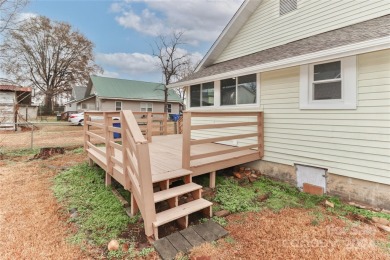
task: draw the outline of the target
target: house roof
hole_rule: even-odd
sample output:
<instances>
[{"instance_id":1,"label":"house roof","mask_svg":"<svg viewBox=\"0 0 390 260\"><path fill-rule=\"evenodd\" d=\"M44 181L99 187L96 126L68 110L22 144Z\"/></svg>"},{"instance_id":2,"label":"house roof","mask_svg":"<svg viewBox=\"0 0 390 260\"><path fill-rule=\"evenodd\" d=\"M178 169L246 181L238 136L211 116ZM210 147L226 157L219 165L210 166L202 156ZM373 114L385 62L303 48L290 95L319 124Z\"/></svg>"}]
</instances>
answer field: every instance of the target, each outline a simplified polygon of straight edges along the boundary
<instances>
[{"instance_id":1,"label":"house roof","mask_svg":"<svg viewBox=\"0 0 390 260\"><path fill-rule=\"evenodd\" d=\"M169 87L177 87L185 85L187 82L192 84L191 81L202 78L220 74L231 71L234 71L272 62L321 51L347 45L390 36L390 15L386 15L381 17L331 31L323 33L286 44L241 57L215 64L205 68L201 69L188 77L176 83L171 84Z\"/></svg>"},{"instance_id":2,"label":"house roof","mask_svg":"<svg viewBox=\"0 0 390 260\"><path fill-rule=\"evenodd\" d=\"M72 96L72 99L75 100L79 100L84 98L87 90L87 87L83 86L74 86L73 88L73 92L74 96Z\"/></svg>"},{"instance_id":3,"label":"house roof","mask_svg":"<svg viewBox=\"0 0 390 260\"><path fill-rule=\"evenodd\" d=\"M0 90L14 91L23 92L30 92L33 90L29 87L22 87L18 86L10 85L1 84L0 86Z\"/></svg>"},{"instance_id":4,"label":"house roof","mask_svg":"<svg viewBox=\"0 0 390 260\"><path fill-rule=\"evenodd\" d=\"M120 79L97 76L92 75L90 77L95 93L95 95L101 98L109 98L126 99L139 100L160 101L164 101L164 85L160 83L156 83L140 81ZM181 98L178 95L174 90L168 90L168 102L182 102Z\"/></svg>"}]
</instances>

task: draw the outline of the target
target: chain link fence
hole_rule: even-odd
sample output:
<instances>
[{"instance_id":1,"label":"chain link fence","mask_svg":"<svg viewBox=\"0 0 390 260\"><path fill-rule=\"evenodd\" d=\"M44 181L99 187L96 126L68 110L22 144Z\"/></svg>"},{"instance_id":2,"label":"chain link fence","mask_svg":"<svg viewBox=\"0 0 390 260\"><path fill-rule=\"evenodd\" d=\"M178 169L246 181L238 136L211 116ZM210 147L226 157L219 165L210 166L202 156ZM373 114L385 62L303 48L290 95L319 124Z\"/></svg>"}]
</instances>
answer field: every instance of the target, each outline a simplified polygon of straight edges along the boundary
<instances>
[{"instance_id":1,"label":"chain link fence","mask_svg":"<svg viewBox=\"0 0 390 260\"><path fill-rule=\"evenodd\" d=\"M17 150L34 149L46 147L73 147L82 146L84 138L83 135L83 126L74 126L67 122L44 122L32 122L21 124L17 124L16 127L17 131L13 130L0 130L0 154Z\"/></svg>"}]
</instances>

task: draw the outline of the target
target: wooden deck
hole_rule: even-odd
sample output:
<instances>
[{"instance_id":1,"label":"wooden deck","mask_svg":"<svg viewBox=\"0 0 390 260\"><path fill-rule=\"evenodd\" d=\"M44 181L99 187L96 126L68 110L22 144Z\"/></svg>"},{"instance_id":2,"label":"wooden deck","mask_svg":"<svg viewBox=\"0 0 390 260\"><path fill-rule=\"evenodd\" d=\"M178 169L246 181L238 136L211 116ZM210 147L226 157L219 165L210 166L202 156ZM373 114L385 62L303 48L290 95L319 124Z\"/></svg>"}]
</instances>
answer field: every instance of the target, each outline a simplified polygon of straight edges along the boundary
<instances>
[{"instance_id":1,"label":"wooden deck","mask_svg":"<svg viewBox=\"0 0 390 260\"><path fill-rule=\"evenodd\" d=\"M200 210L208 217L212 216L212 203L202 198L201 193L201 186L192 182L192 176L210 173L210 186L215 186L215 172L221 169L261 159L263 155L263 116L261 112L213 113L192 113L193 117L210 117L214 116L231 117L254 117L253 121L222 123L191 125L191 113L185 114L182 127L184 134L166 135L166 115L158 113L159 119L151 113L133 113L129 111L115 112L86 112L84 121L85 147L90 159L106 171L106 185L110 185L112 177L131 192L131 213L136 214L139 210L144 220L146 234L158 240L158 227L164 224L175 220L185 229L188 225L188 215ZM236 130L229 136L225 130L222 136L193 140L190 132L194 130L221 129L228 129L242 126L250 126L253 131L238 135ZM257 143L238 147L221 143L230 140L238 140L250 137L257 137ZM161 212L156 212L155 203L166 201L171 209ZM181 205L178 204L180 195L191 194L194 200ZM183 180L183 185L171 188L169 184L179 179ZM160 191L155 191L158 186ZM137 119L136 115L142 116ZM155 127L157 122L157 132Z\"/></svg>"},{"instance_id":2,"label":"wooden deck","mask_svg":"<svg viewBox=\"0 0 390 260\"><path fill-rule=\"evenodd\" d=\"M182 170L182 143L183 141L181 133L176 135L156 136L153 137L153 142L149 144L149 148L151 169L153 183L166 177L163 176L175 172ZM191 174L193 176L204 174L223 169L240 164L260 159L258 151L249 149L226 154L218 155L193 161L190 168ZM194 155L199 155L208 152L214 152L225 151L231 149L231 146L213 143L197 145L192 151ZM122 162L123 160L122 152L116 148L115 155L118 161ZM104 155L91 151L92 154L97 157L106 164ZM103 147L98 148L105 154L107 148ZM117 167L118 170L122 171L121 167Z\"/></svg>"}]
</instances>

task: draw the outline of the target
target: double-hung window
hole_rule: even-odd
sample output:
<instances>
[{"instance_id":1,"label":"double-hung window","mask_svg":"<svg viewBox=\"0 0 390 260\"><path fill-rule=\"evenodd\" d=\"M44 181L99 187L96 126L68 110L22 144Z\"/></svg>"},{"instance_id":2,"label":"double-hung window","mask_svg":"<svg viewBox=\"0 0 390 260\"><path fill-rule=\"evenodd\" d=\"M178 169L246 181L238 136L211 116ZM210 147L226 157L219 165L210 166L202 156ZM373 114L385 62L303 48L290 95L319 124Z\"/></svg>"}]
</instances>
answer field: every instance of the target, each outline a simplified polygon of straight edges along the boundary
<instances>
[{"instance_id":1,"label":"double-hung window","mask_svg":"<svg viewBox=\"0 0 390 260\"><path fill-rule=\"evenodd\" d=\"M122 110L122 102L120 101L115 101L115 110L118 111Z\"/></svg>"},{"instance_id":2,"label":"double-hung window","mask_svg":"<svg viewBox=\"0 0 390 260\"><path fill-rule=\"evenodd\" d=\"M153 103L141 102L140 104L140 108L141 112L152 112L153 110Z\"/></svg>"},{"instance_id":3,"label":"double-hung window","mask_svg":"<svg viewBox=\"0 0 390 260\"><path fill-rule=\"evenodd\" d=\"M221 106L228 105L254 104L257 102L256 99L257 93L256 95L257 87L256 78L256 74L249 75L241 76L240 77L221 80Z\"/></svg>"},{"instance_id":4,"label":"double-hung window","mask_svg":"<svg viewBox=\"0 0 390 260\"><path fill-rule=\"evenodd\" d=\"M311 64L301 66L300 85L300 109L355 109L357 100L356 93L357 86L356 79L356 56L344 58L336 60Z\"/></svg>"},{"instance_id":5,"label":"double-hung window","mask_svg":"<svg viewBox=\"0 0 390 260\"><path fill-rule=\"evenodd\" d=\"M170 113L172 112L172 104L167 104L167 112Z\"/></svg>"},{"instance_id":6,"label":"double-hung window","mask_svg":"<svg viewBox=\"0 0 390 260\"><path fill-rule=\"evenodd\" d=\"M210 82L206 83L195 85L190 86L190 107L212 106L214 105L214 82Z\"/></svg>"}]
</instances>

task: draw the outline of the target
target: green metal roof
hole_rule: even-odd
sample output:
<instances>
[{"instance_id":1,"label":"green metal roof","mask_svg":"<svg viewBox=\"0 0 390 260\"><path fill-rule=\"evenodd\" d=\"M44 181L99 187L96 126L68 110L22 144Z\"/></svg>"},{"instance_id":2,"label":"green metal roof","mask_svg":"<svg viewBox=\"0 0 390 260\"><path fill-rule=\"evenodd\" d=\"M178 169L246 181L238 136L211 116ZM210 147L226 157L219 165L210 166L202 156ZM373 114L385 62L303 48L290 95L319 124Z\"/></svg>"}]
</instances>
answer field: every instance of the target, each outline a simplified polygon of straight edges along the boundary
<instances>
[{"instance_id":1,"label":"green metal roof","mask_svg":"<svg viewBox=\"0 0 390 260\"><path fill-rule=\"evenodd\" d=\"M130 80L111 78L91 75L90 77L95 91L96 91L96 96L110 98L143 100L164 101L164 85L160 83L145 82L141 81ZM181 98L178 95L173 89L169 89L168 96L168 102L182 102Z\"/></svg>"}]
</instances>

